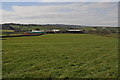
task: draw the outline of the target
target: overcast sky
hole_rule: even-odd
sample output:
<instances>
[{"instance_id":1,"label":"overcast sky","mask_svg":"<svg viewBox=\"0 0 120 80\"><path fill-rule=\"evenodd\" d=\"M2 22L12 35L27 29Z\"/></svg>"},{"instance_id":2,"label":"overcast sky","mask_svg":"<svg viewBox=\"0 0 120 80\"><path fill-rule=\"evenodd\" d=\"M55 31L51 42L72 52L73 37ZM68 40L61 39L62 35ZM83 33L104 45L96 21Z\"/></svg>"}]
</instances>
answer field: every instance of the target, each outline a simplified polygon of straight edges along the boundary
<instances>
[{"instance_id":1,"label":"overcast sky","mask_svg":"<svg viewBox=\"0 0 120 80\"><path fill-rule=\"evenodd\" d=\"M3 2L118 2L120 0L0 0Z\"/></svg>"},{"instance_id":2,"label":"overcast sky","mask_svg":"<svg viewBox=\"0 0 120 80\"><path fill-rule=\"evenodd\" d=\"M118 26L118 3L116 2L57 2L59 0L51 0L56 2L3 2L2 4L2 8L0 8L0 12L2 12L2 22L5 23L29 23L46 24L69 24L86 25L99 25L114 26ZM50 1L48 0L38 0L41 1ZM62 0L65 1L69 1L67 0ZM111 1L113 1L114 0L109 0ZM90 0L86 0L88 1L90 1ZM69 0L72 1L74 0ZM101 1L103 0L98 0Z\"/></svg>"}]
</instances>

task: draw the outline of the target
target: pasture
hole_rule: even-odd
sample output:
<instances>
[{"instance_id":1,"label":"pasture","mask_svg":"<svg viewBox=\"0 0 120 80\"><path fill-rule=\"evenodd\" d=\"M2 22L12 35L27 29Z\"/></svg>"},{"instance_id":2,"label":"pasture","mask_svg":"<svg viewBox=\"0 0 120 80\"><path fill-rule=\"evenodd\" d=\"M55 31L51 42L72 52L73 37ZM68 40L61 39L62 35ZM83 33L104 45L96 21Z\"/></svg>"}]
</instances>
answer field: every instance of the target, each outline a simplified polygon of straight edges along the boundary
<instances>
[{"instance_id":1,"label":"pasture","mask_svg":"<svg viewBox=\"0 0 120 80\"><path fill-rule=\"evenodd\" d=\"M89 34L46 34L48 35L36 36L20 37L4 38L2 46L3 46L3 54L2 52L3 60L3 78L116 78L118 73L118 46L118 39L116 38L102 36Z\"/></svg>"}]
</instances>

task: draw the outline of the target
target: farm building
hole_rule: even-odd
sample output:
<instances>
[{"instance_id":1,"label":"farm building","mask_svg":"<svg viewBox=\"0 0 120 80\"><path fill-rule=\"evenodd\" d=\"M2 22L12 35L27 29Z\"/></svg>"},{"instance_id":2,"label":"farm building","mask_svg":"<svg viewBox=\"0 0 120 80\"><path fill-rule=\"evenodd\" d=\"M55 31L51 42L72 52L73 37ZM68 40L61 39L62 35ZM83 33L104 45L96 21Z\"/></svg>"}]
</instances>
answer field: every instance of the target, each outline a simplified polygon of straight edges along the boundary
<instances>
[{"instance_id":1,"label":"farm building","mask_svg":"<svg viewBox=\"0 0 120 80\"><path fill-rule=\"evenodd\" d=\"M47 33L60 33L60 30L54 29L53 30L49 30L45 32Z\"/></svg>"},{"instance_id":2,"label":"farm building","mask_svg":"<svg viewBox=\"0 0 120 80\"><path fill-rule=\"evenodd\" d=\"M44 30L32 30L31 33L44 33Z\"/></svg>"},{"instance_id":3,"label":"farm building","mask_svg":"<svg viewBox=\"0 0 120 80\"><path fill-rule=\"evenodd\" d=\"M66 30L66 33L83 33L83 31L79 29L69 29L71 30Z\"/></svg>"},{"instance_id":4,"label":"farm building","mask_svg":"<svg viewBox=\"0 0 120 80\"><path fill-rule=\"evenodd\" d=\"M44 31L43 30L39 31L41 30L34 30L26 32L23 34L28 35L35 35L44 34Z\"/></svg>"}]
</instances>

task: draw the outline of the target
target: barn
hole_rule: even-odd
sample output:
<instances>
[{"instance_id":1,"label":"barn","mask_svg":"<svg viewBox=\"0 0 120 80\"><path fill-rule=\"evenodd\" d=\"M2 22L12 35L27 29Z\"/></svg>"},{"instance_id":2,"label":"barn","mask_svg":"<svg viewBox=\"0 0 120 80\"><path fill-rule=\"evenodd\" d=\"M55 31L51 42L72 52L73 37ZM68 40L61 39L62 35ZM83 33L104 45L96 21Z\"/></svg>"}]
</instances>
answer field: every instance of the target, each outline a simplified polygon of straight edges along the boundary
<instances>
[{"instance_id":1,"label":"barn","mask_svg":"<svg viewBox=\"0 0 120 80\"><path fill-rule=\"evenodd\" d=\"M66 30L66 33L83 33L83 31L79 29L69 29L71 30Z\"/></svg>"},{"instance_id":2,"label":"barn","mask_svg":"<svg viewBox=\"0 0 120 80\"><path fill-rule=\"evenodd\" d=\"M43 30L39 31L37 30L33 30L31 31L25 32L24 35L37 35L44 34L44 31Z\"/></svg>"},{"instance_id":3,"label":"barn","mask_svg":"<svg viewBox=\"0 0 120 80\"><path fill-rule=\"evenodd\" d=\"M60 30L56 29L52 29L54 30L47 30L46 33L60 33Z\"/></svg>"}]
</instances>

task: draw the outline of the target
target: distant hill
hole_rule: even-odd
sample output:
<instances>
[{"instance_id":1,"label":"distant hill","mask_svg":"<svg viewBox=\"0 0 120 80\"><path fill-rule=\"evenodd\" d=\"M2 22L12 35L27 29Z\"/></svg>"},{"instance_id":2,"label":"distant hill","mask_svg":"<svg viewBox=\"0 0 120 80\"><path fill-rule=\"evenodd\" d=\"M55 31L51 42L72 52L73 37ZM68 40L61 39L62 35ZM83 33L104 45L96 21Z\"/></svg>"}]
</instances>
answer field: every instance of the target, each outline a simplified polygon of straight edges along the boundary
<instances>
[{"instance_id":1,"label":"distant hill","mask_svg":"<svg viewBox=\"0 0 120 80\"><path fill-rule=\"evenodd\" d=\"M78 25L74 25L60 24L24 24L10 23L4 23L6 24L2 24L2 29L7 30L11 30L24 31L33 30L37 29L44 30L57 29L63 30L68 29L87 29L88 30L89 29L90 30L94 28L102 28L106 27L108 30L108 28L113 29L113 28L117 30L118 29L114 27L102 26L88 26Z\"/></svg>"},{"instance_id":2,"label":"distant hill","mask_svg":"<svg viewBox=\"0 0 120 80\"><path fill-rule=\"evenodd\" d=\"M2 24L2 29L12 30L10 29L14 30L12 29L26 30L30 30L38 28L36 29L40 28L38 29L45 29L43 30L50 29L64 29L77 28L83 27L84 26L76 25L72 25L58 24L21 24L9 23L5 23L7 24Z\"/></svg>"},{"instance_id":3,"label":"distant hill","mask_svg":"<svg viewBox=\"0 0 120 80\"><path fill-rule=\"evenodd\" d=\"M3 30L14 30L14 29L11 25L7 24L3 24L2 27Z\"/></svg>"}]
</instances>

